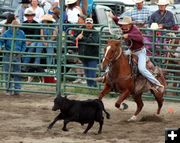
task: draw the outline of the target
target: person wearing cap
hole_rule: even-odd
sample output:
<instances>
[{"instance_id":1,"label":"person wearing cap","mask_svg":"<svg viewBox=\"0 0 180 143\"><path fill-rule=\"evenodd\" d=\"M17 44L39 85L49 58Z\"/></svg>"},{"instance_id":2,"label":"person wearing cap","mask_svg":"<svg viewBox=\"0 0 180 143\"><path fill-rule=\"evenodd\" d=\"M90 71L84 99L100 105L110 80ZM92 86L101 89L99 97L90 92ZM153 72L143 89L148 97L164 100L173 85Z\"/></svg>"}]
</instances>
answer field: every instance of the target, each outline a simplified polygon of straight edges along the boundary
<instances>
[{"instance_id":1,"label":"person wearing cap","mask_svg":"<svg viewBox=\"0 0 180 143\"><path fill-rule=\"evenodd\" d=\"M143 36L139 29L135 26L134 27L133 22L131 18L132 17L125 16L121 22L121 19L118 23L120 27L121 28L123 33L122 37L124 38L125 42L128 47L128 50L124 51L125 54L128 55L132 53L136 55L138 58L138 68L140 73L152 83L153 83L160 92L163 92L164 90L164 86L147 70L146 65L146 58L147 60L146 54L146 50L144 46Z\"/></svg>"},{"instance_id":2,"label":"person wearing cap","mask_svg":"<svg viewBox=\"0 0 180 143\"><path fill-rule=\"evenodd\" d=\"M130 16L135 24L139 27L145 27L146 25L147 23L148 25L148 19L151 13L149 9L145 7L143 3L144 3L144 0L135 0L136 6L130 11L125 14L125 16Z\"/></svg>"},{"instance_id":3,"label":"person wearing cap","mask_svg":"<svg viewBox=\"0 0 180 143\"><path fill-rule=\"evenodd\" d=\"M67 22L73 24L77 24L78 22L78 15L83 15L82 9L77 5L77 0L65 0L65 4L67 7L66 8Z\"/></svg>"},{"instance_id":4,"label":"person wearing cap","mask_svg":"<svg viewBox=\"0 0 180 143\"><path fill-rule=\"evenodd\" d=\"M159 0L157 4L159 8L159 10L155 11L150 17L149 21L149 25L151 25L153 23L157 23L160 29L166 29L170 30L175 24L175 22L174 18L173 13L167 10L166 9L167 5L168 7L169 1L170 0Z\"/></svg>"},{"instance_id":5,"label":"person wearing cap","mask_svg":"<svg viewBox=\"0 0 180 143\"><path fill-rule=\"evenodd\" d=\"M98 57L99 55L99 46L95 45L89 45L92 44L98 44L99 40L99 37L98 32L91 30L95 30L93 26L93 19L91 18L86 18L85 21L85 30L80 32L76 38L77 41L78 39L78 51L79 55L86 56ZM80 58L80 59L82 62L84 67L87 68L97 68L98 60L99 59L85 58ZM96 78L96 70L84 69L85 75L88 78ZM93 86L93 87L97 86L96 83L96 81L87 79L87 85L91 87Z\"/></svg>"},{"instance_id":6,"label":"person wearing cap","mask_svg":"<svg viewBox=\"0 0 180 143\"><path fill-rule=\"evenodd\" d=\"M44 47L45 45L46 53L48 54L46 60L46 64L49 65L53 64L54 58L52 57L55 57L51 54L54 54L55 46L57 47L58 46L53 43L49 42L46 41L54 41L56 39L57 35L57 28L54 27L54 25L52 25L55 21L55 20L52 15L48 14L46 14L42 16L41 19L42 22L46 28L42 28L41 31L41 40L45 41L43 43ZM48 27L50 28L47 28Z\"/></svg>"},{"instance_id":7,"label":"person wearing cap","mask_svg":"<svg viewBox=\"0 0 180 143\"><path fill-rule=\"evenodd\" d=\"M20 82L21 80L21 76L18 74L16 73L21 73L21 52L24 52L26 48L25 37L25 33L17 27L20 25L18 21L14 20L13 20L11 24L13 25L1 35L2 39L0 41L0 51L1 51L3 44L4 46L3 50L5 51L3 58L3 62L6 62L4 63L3 64L3 68L5 76L6 86L6 94L8 95L12 95L13 85L14 83L14 90L15 88L14 95L18 95L19 93L18 89L19 91L21 88ZM9 72L14 72L17 74L13 74L13 77L14 81L12 81L12 74L10 74L10 81L8 81L9 79ZM12 48L12 46L14 42L14 46ZM16 38L14 41L14 37ZM13 51L12 52L12 53L9 52ZM10 63L11 64L11 68L10 65ZM15 64L13 64L14 62ZM10 39L11 38L13 39ZM20 40L17 40L18 39ZM11 83L8 83L9 82Z\"/></svg>"},{"instance_id":8,"label":"person wearing cap","mask_svg":"<svg viewBox=\"0 0 180 143\"><path fill-rule=\"evenodd\" d=\"M21 0L23 1L19 2L21 5L20 10L19 8L17 17L19 18L20 22L20 23L24 22L24 15L25 9L29 7L30 5L30 0Z\"/></svg>"}]
</instances>

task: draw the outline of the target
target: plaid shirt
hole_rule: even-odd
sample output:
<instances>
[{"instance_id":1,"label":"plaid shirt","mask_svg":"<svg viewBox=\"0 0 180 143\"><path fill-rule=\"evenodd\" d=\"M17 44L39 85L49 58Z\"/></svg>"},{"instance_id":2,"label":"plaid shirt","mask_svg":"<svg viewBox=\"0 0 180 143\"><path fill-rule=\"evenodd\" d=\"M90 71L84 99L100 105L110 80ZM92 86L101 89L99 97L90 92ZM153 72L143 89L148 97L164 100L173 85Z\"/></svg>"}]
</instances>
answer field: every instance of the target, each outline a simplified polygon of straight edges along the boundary
<instances>
[{"instance_id":1,"label":"plaid shirt","mask_svg":"<svg viewBox=\"0 0 180 143\"><path fill-rule=\"evenodd\" d=\"M136 9L138 8L136 6L134 9L128 12L127 12L126 16L130 16L131 17L133 21L138 22L139 21L143 22L148 23L148 19L151 14L150 10L148 8L144 7L140 10Z\"/></svg>"}]
</instances>

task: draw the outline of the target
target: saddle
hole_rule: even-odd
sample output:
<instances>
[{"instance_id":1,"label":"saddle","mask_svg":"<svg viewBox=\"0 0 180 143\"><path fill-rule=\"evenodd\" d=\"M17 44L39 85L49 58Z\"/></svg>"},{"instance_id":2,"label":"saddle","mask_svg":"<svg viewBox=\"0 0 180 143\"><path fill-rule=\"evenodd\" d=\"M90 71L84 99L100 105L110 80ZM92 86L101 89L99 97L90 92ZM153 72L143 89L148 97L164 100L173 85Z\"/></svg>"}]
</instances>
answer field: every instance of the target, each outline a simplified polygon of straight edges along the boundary
<instances>
[{"instance_id":1,"label":"saddle","mask_svg":"<svg viewBox=\"0 0 180 143\"><path fill-rule=\"evenodd\" d=\"M132 74L134 74L136 76L140 74L138 70L138 57L135 55L131 55L131 56L130 60L131 59L130 63L132 67ZM148 57L146 60L146 68L155 76L157 76L158 72L158 67L154 66L154 65L150 60Z\"/></svg>"},{"instance_id":2,"label":"saddle","mask_svg":"<svg viewBox=\"0 0 180 143\"><path fill-rule=\"evenodd\" d=\"M132 68L132 73L135 83L135 87L134 92L137 93L151 89L156 92L157 92L157 89L156 88L152 83L148 82L148 80L141 75L138 69L138 57L135 55L131 55L131 56L130 60L131 59L130 63ZM157 66L153 66L155 65L150 61L149 57L146 62L146 67L157 79L161 78L162 74L162 70Z\"/></svg>"}]
</instances>

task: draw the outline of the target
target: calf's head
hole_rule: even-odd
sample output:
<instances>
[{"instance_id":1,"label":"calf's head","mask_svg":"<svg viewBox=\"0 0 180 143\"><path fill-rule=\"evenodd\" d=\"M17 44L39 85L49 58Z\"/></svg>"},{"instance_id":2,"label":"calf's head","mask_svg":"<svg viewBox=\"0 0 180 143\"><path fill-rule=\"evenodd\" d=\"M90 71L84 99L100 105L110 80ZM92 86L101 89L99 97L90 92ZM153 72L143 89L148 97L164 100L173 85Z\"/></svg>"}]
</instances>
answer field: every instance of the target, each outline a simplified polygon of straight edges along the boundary
<instances>
[{"instance_id":1,"label":"calf's head","mask_svg":"<svg viewBox=\"0 0 180 143\"><path fill-rule=\"evenodd\" d=\"M64 97L60 96L62 95L57 95L57 96L54 100L54 106L52 108L53 111L60 110L66 110L66 109L68 105L68 100L66 96Z\"/></svg>"}]
</instances>

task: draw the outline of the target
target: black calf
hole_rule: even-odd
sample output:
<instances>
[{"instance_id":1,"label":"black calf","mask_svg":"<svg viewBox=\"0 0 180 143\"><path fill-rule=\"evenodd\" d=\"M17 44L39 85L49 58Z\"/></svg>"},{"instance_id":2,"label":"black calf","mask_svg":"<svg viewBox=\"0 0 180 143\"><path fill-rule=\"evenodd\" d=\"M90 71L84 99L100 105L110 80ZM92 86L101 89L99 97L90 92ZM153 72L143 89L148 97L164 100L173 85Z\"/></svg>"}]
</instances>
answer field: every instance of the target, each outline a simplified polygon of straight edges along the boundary
<instances>
[{"instance_id":1,"label":"black calf","mask_svg":"<svg viewBox=\"0 0 180 143\"><path fill-rule=\"evenodd\" d=\"M71 100L65 97L59 96L57 96L54 101L54 105L52 109L54 111L61 109L60 110L61 112L48 127L48 129L51 129L55 123L59 120L64 120L64 125L62 129L64 131L68 131L68 129L66 127L68 123L73 121L76 122L77 122L83 125L84 124L88 124L87 128L86 129L83 133L87 133L89 129L93 126L94 122L95 121L99 122L99 128L98 133L99 135L102 131L102 127L104 122L103 111L105 112L107 120L108 119L110 118L110 115L105 109L102 101L98 99L91 99L83 101Z\"/></svg>"}]
</instances>

